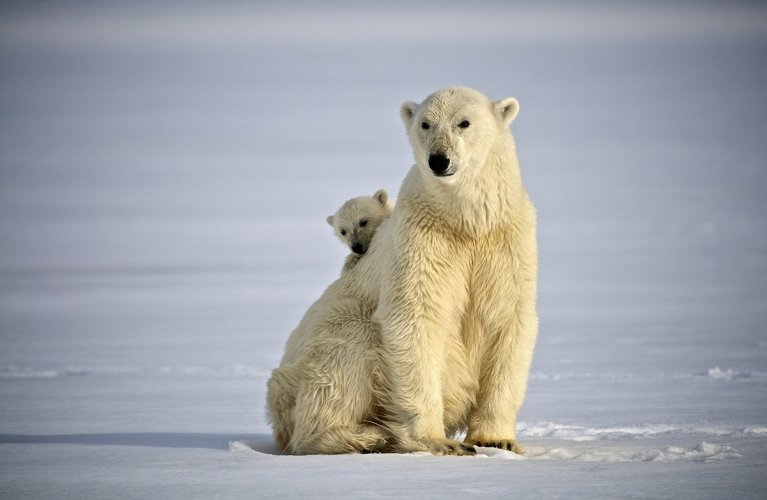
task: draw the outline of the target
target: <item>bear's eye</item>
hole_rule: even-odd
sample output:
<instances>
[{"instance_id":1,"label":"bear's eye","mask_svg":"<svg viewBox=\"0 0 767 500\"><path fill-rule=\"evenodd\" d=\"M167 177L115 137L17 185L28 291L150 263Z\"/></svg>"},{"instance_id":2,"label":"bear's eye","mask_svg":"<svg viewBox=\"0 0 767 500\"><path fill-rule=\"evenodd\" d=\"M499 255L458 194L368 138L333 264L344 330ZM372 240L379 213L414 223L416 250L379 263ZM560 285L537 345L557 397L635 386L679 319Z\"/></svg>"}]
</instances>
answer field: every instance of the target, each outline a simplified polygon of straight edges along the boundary
<instances>
[{"instance_id":1,"label":"bear's eye","mask_svg":"<svg viewBox=\"0 0 767 500\"><path fill-rule=\"evenodd\" d=\"M366 226L368 222L367 219L361 219L359 222L359 226L361 227L365 227Z\"/></svg>"},{"instance_id":2,"label":"bear's eye","mask_svg":"<svg viewBox=\"0 0 767 500\"><path fill-rule=\"evenodd\" d=\"M340 232L342 236L345 236L346 234L346 230L344 229L343 228Z\"/></svg>"},{"instance_id":3,"label":"bear's eye","mask_svg":"<svg viewBox=\"0 0 767 500\"><path fill-rule=\"evenodd\" d=\"M463 129L465 129L469 127L470 126L470 122L467 120L462 120L464 121L460 122L458 126Z\"/></svg>"},{"instance_id":4,"label":"bear's eye","mask_svg":"<svg viewBox=\"0 0 767 500\"><path fill-rule=\"evenodd\" d=\"M429 129L430 127L429 123L427 122L422 122L421 124L421 128L425 130Z\"/></svg>"}]
</instances>

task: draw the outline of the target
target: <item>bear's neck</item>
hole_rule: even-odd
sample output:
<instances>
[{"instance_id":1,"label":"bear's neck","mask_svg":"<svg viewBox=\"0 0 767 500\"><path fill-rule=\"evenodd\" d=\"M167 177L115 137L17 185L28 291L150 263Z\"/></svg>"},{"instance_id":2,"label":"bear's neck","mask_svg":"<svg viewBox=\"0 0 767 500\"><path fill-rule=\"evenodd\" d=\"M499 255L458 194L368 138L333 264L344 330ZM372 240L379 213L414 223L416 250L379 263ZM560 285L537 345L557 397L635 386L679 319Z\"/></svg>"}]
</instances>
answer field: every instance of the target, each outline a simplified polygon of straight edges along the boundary
<instances>
[{"instance_id":1,"label":"bear's neck","mask_svg":"<svg viewBox=\"0 0 767 500\"><path fill-rule=\"evenodd\" d=\"M475 169L453 183L446 183L436 178L421 178L415 198L417 206L413 208L429 215L450 231L473 237L479 237L497 230L503 230L514 225L514 215L519 212L526 195L522 184L519 166L513 139L498 142L490 151L482 167Z\"/></svg>"}]
</instances>

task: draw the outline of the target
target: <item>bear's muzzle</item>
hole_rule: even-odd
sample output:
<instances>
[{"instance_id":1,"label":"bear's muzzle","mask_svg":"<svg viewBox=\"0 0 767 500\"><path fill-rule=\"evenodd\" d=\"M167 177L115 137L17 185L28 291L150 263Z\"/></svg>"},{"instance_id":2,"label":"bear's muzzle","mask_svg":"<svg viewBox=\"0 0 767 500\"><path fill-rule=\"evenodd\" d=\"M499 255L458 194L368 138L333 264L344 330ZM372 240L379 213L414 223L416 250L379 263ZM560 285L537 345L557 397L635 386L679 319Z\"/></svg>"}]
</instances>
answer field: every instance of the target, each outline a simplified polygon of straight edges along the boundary
<instances>
[{"instance_id":1,"label":"bear's muzzle","mask_svg":"<svg viewBox=\"0 0 767 500\"><path fill-rule=\"evenodd\" d=\"M430 154L428 160L428 164L434 175L439 176L446 176L451 175L454 173L448 170L450 165L450 161L448 157L440 153Z\"/></svg>"}]
</instances>

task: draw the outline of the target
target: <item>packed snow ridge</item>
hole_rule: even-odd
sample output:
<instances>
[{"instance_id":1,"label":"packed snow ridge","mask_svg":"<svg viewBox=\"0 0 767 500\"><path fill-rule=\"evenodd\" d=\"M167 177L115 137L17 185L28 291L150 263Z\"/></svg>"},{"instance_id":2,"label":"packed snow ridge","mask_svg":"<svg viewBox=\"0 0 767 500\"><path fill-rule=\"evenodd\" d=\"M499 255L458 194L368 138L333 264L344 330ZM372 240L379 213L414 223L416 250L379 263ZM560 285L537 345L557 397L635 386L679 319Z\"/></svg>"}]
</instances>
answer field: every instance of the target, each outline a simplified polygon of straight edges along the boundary
<instances>
[{"instance_id":1,"label":"packed snow ridge","mask_svg":"<svg viewBox=\"0 0 767 500\"><path fill-rule=\"evenodd\" d=\"M608 427L602 428L591 428L583 426L563 424L551 422L542 422L530 424L521 421L518 425L518 435L528 439L554 439L581 442L603 440L615 440L629 438L637 438L661 435L684 435L731 436L742 437L748 435L767 435L767 427L728 428L704 426L678 426L658 424L649 424L641 426Z\"/></svg>"},{"instance_id":2,"label":"packed snow ridge","mask_svg":"<svg viewBox=\"0 0 767 500\"><path fill-rule=\"evenodd\" d=\"M743 457L736 449L729 445L708 443L704 441L691 448L687 448L676 446L670 446L657 449L634 449L625 447L610 449L601 449L589 448L585 449L564 447L547 448L539 447L530 447L525 458L530 459L573 460L596 462L706 462Z\"/></svg>"},{"instance_id":3,"label":"packed snow ridge","mask_svg":"<svg viewBox=\"0 0 767 500\"><path fill-rule=\"evenodd\" d=\"M718 365L700 375L706 376L711 379L718 380L724 380L728 381L737 380L757 380L762 381L767 380L767 373L762 372L746 371L742 372L731 369L721 370Z\"/></svg>"},{"instance_id":4,"label":"packed snow ridge","mask_svg":"<svg viewBox=\"0 0 767 500\"><path fill-rule=\"evenodd\" d=\"M547 422L532 424L519 422L519 434L527 444L527 454L521 455L495 448L477 447L476 458L508 460L569 460L595 462L706 462L742 458L741 452L731 445L711 443L704 440L692 447L678 446L656 446L649 445L642 438L662 435L668 438L695 435L742 438L748 436L767 437L767 426L749 427L734 429L707 427L685 427L666 425L654 425L596 428ZM231 453L280 454L272 442L231 441L229 445ZM412 453L408 454L385 454L391 457L430 455L429 453Z\"/></svg>"}]
</instances>

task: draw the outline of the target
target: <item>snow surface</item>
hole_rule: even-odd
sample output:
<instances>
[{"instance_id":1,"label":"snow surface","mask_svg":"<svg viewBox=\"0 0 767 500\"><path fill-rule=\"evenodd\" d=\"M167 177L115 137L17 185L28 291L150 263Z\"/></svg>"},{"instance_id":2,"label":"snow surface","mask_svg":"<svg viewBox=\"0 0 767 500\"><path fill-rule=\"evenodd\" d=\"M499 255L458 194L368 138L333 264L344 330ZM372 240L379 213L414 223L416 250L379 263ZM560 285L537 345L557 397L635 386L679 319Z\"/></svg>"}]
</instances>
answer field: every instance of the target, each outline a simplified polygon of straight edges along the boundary
<instances>
[{"instance_id":1,"label":"snow surface","mask_svg":"<svg viewBox=\"0 0 767 500\"><path fill-rule=\"evenodd\" d=\"M579 498L766 498L767 486L767 10L761 3L641 2L389 4L385 7L335 1L328 3L165 3L3 2L0 13L0 498L466 497ZM514 125L525 181L539 210L541 330L519 431L527 456L481 447L477 458L420 455L279 456L264 419L265 381L281 355L284 341L310 303L338 273L345 253L322 220L344 200L383 187L394 195L412 159L398 115L399 104L450 84L466 84L497 98L514 95L522 104Z\"/></svg>"}]
</instances>

